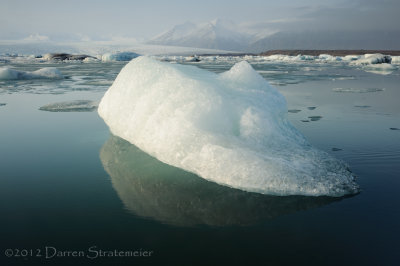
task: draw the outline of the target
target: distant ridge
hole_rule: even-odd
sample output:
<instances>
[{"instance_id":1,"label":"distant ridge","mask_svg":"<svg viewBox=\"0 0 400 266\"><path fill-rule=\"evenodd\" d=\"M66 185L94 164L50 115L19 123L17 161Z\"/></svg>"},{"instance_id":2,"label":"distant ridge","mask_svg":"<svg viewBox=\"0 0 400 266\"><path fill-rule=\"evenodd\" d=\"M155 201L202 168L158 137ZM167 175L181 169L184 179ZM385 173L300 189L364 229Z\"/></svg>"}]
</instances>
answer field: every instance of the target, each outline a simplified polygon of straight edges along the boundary
<instances>
[{"instance_id":1,"label":"distant ridge","mask_svg":"<svg viewBox=\"0 0 400 266\"><path fill-rule=\"evenodd\" d=\"M300 54L304 55L308 55L317 56L321 54L328 54L334 56L358 55L371 54L378 53L388 55L392 55L396 56L400 55L400 50L364 50L360 49L362 50L270 50L260 53L260 55L266 56L280 54L284 55L295 56Z\"/></svg>"},{"instance_id":2,"label":"distant ridge","mask_svg":"<svg viewBox=\"0 0 400 266\"><path fill-rule=\"evenodd\" d=\"M322 54L328 54L334 56L358 55L371 54L380 53L380 54L396 56L400 56L400 50L361 50L363 49L357 50L302 50L269 50L258 54L256 53L248 53L240 52L236 53L214 54L198 54L204 56L244 56L249 55L254 56L259 55L263 56L278 55L278 54L291 56L304 55L318 56Z\"/></svg>"}]
</instances>

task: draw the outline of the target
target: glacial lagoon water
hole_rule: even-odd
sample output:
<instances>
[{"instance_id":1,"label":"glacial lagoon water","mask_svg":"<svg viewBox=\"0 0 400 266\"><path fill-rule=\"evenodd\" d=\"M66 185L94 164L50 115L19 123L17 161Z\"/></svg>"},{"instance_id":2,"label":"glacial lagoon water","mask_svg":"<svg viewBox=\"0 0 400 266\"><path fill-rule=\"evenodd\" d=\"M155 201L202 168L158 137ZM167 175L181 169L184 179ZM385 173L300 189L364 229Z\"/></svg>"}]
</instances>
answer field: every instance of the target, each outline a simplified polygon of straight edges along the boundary
<instances>
[{"instance_id":1,"label":"glacial lagoon water","mask_svg":"<svg viewBox=\"0 0 400 266\"><path fill-rule=\"evenodd\" d=\"M39 108L53 104L73 102L80 101L98 102L125 63L121 62L67 63L11 62L0 64L21 71L33 71L46 67L56 67L65 78L53 79L0 80L0 201L2 214L1 225L1 265L20 265L67 264L85 265L89 263L109 265L113 263L132 265L252 264L277 265L397 265L400 213L399 209L400 145L400 127L400 71L396 70L389 73L371 73L362 68L340 63L302 62L264 62L249 60L253 67L286 97L289 109L288 115L291 122L302 132L312 145L346 162L356 176L362 192L354 196L342 198L294 196L281 197L250 193L215 184L179 169L159 162L128 142L110 134L107 126L92 108L63 112L50 112ZM228 70L235 62L227 60L203 60L186 63L219 73ZM151 256L103 257L93 251L152 251ZM85 256L55 255L54 251L83 251ZM13 254L8 258L5 252L11 248ZM26 256L22 249L31 252Z\"/></svg>"}]
</instances>

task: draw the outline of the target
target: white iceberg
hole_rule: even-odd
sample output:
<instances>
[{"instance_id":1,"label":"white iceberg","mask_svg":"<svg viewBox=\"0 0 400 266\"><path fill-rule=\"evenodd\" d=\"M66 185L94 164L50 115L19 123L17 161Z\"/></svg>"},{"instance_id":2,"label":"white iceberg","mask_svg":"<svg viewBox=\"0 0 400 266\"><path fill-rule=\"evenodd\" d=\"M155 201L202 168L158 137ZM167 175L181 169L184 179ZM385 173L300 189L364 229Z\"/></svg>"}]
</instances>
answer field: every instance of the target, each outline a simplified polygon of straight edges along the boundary
<instances>
[{"instance_id":1,"label":"white iceberg","mask_svg":"<svg viewBox=\"0 0 400 266\"><path fill-rule=\"evenodd\" d=\"M392 60L391 63L394 64L400 64L400 56L391 56Z\"/></svg>"},{"instance_id":2,"label":"white iceberg","mask_svg":"<svg viewBox=\"0 0 400 266\"><path fill-rule=\"evenodd\" d=\"M34 71L31 72L27 71L21 71L17 70L7 67L2 67L4 68L0 68L0 80L17 80L38 79L60 79L64 78L64 77L58 69L53 67L48 67L44 68Z\"/></svg>"},{"instance_id":3,"label":"white iceberg","mask_svg":"<svg viewBox=\"0 0 400 266\"><path fill-rule=\"evenodd\" d=\"M321 61L325 61L323 62L327 61L332 62L338 61L342 61L342 57L338 56L334 56L327 54L321 54L318 56L318 60Z\"/></svg>"},{"instance_id":4,"label":"white iceberg","mask_svg":"<svg viewBox=\"0 0 400 266\"><path fill-rule=\"evenodd\" d=\"M354 61L353 62L352 60L350 64L355 65L365 65L376 64L391 63L392 58L388 55L378 54L366 54L362 56L360 56L360 58Z\"/></svg>"},{"instance_id":5,"label":"white iceberg","mask_svg":"<svg viewBox=\"0 0 400 266\"><path fill-rule=\"evenodd\" d=\"M287 107L285 99L277 90L272 87L245 61L235 64L230 71L219 74L212 73L192 66L172 64L160 62L144 56L133 60L122 69L118 76L101 101L98 111L114 135L121 137L163 162L183 169L220 184L248 191L274 195L285 195L340 196L356 193L360 190L352 174L344 163L311 146L299 131L290 124L287 117Z\"/></svg>"}]
</instances>

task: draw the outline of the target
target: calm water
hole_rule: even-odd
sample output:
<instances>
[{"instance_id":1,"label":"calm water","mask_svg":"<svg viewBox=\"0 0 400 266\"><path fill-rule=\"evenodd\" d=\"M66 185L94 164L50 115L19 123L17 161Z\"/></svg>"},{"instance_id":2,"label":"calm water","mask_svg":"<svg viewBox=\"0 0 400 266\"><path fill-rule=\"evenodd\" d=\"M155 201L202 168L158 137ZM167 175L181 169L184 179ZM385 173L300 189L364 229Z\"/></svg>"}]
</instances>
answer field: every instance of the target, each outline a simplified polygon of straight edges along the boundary
<instances>
[{"instance_id":1,"label":"calm water","mask_svg":"<svg viewBox=\"0 0 400 266\"><path fill-rule=\"evenodd\" d=\"M74 100L99 100L124 64L117 63L70 64L11 63L18 70L35 70L42 67L55 66L68 78L61 80L0 81L0 103L7 103L0 107L0 199L2 217L0 221L1 265L64 265L85 265L91 263L110 265L130 264L183 265L243 264L286 265L398 265L400 228L400 130L394 130L400 127L400 70L387 75L376 74L338 63L333 64L253 62L253 66L285 95L290 111L288 115L294 125L301 130L313 145L348 163L362 189L360 194L348 198L310 197L277 197L245 192L217 185L181 170L161 163L120 138L113 136L96 112L47 112L37 110L45 104ZM229 69L233 62L202 62L196 64L200 67L219 72ZM136 251L143 256L107 257L101 256L100 251Z\"/></svg>"}]
</instances>

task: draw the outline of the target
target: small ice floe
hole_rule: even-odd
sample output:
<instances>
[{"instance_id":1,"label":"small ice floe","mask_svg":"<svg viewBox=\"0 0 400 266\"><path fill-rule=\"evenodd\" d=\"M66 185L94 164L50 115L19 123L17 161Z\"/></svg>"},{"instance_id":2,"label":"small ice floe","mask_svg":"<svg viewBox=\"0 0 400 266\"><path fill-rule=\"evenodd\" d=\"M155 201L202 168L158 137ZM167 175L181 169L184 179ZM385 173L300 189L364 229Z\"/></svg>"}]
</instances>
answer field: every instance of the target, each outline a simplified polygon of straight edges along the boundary
<instances>
[{"instance_id":1,"label":"small ice floe","mask_svg":"<svg viewBox=\"0 0 400 266\"><path fill-rule=\"evenodd\" d=\"M266 55L265 60L270 61L274 61L293 62L310 61L314 61L317 57L316 56L308 55L302 55L300 54L296 56L293 56L278 54L274 55L267 56Z\"/></svg>"},{"instance_id":2,"label":"small ice floe","mask_svg":"<svg viewBox=\"0 0 400 266\"><path fill-rule=\"evenodd\" d=\"M95 63L101 61L97 58L93 57L88 57L84 59L83 58L82 62L87 63Z\"/></svg>"},{"instance_id":3,"label":"small ice floe","mask_svg":"<svg viewBox=\"0 0 400 266\"><path fill-rule=\"evenodd\" d=\"M383 64L374 64L363 66L363 68L362 69L367 72L377 74L383 75L387 75L393 73L396 69L397 71L397 67L394 65L386 63L381 63Z\"/></svg>"},{"instance_id":4,"label":"small ice floe","mask_svg":"<svg viewBox=\"0 0 400 266\"><path fill-rule=\"evenodd\" d=\"M288 112L291 113L297 113L302 111L298 109L297 109L289 109Z\"/></svg>"},{"instance_id":5,"label":"small ice floe","mask_svg":"<svg viewBox=\"0 0 400 266\"><path fill-rule=\"evenodd\" d=\"M54 103L45 105L39 108L39 110L43 111L56 112L91 112L96 110L98 106L98 102L96 101L84 100L73 100L75 101L70 101Z\"/></svg>"},{"instance_id":6,"label":"small ice floe","mask_svg":"<svg viewBox=\"0 0 400 266\"><path fill-rule=\"evenodd\" d=\"M369 93L383 91L386 89L384 88L334 88L332 89L334 92L345 93Z\"/></svg>"},{"instance_id":7,"label":"small ice floe","mask_svg":"<svg viewBox=\"0 0 400 266\"><path fill-rule=\"evenodd\" d=\"M64 77L58 69L53 67L49 67L43 68L35 71L29 72L31 71L21 71L17 70L7 67L2 67L4 68L0 68L0 80L19 80L40 79L63 79Z\"/></svg>"},{"instance_id":8,"label":"small ice floe","mask_svg":"<svg viewBox=\"0 0 400 266\"><path fill-rule=\"evenodd\" d=\"M354 61L359 59L362 57L359 55L348 55L341 57L341 60L344 61Z\"/></svg>"},{"instance_id":9,"label":"small ice floe","mask_svg":"<svg viewBox=\"0 0 400 266\"><path fill-rule=\"evenodd\" d=\"M372 106L366 105L354 105L354 107L359 108L369 108Z\"/></svg>"},{"instance_id":10,"label":"small ice floe","mask_svg":"<svg viewBox=\"0 0 400 266\"><path fill-rule=\"evenodd\" d=\"M317 121L321 119L323 117L321 116L309 116L308 118L312 121Z\"/></svg>"},{"instance_id":11,"label":"small ice floe","mask_svg":"<svg viewBox=\"0 0 400 266\"><path fill-rule=\"evenodd\" d=\"M329 62L327 61L333 62L338 61L342 61L342 58L339 56L334 56L327 54L320 54L317 59L319 61L324 61Z\"/></svg>"}]
</instances>

